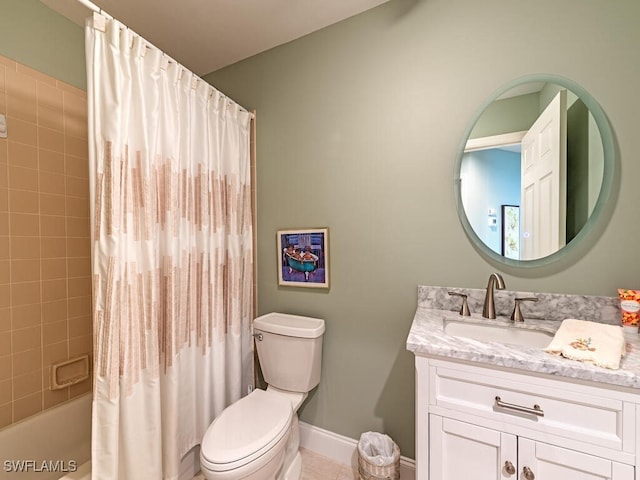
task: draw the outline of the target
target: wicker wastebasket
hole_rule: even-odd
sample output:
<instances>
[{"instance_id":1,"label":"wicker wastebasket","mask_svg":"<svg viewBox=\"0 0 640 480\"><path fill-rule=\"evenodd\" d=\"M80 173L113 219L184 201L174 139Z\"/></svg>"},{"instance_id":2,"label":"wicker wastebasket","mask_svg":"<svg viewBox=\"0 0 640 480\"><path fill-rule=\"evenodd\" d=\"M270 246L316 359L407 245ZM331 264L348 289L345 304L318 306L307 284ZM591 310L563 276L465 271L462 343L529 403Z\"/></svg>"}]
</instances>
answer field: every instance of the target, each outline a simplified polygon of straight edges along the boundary
<instances>
[{"instance_id":1,"label":"wicker wastebasket","mask_svg":"<svg viewBox=\"0 0 640 480\"><path fill-rule=\"evenodd\" d=\"M400 476L400 450L396 443L387 435L381 433L371 432L362 433L357 449L358 453L358 471L360 480L399 480Z\"/></svg>"}]
</instances>

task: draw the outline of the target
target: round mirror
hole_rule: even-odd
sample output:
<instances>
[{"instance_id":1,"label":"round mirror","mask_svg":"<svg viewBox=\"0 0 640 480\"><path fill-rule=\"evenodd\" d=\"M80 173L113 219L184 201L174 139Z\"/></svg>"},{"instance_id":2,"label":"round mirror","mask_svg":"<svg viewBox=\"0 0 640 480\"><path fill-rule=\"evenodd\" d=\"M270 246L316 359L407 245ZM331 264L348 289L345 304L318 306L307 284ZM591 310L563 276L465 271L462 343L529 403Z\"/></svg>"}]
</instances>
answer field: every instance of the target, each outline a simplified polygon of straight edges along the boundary
<instances>
[{"instance_id":1,"label":"round mirror","mask_svg":"<svg viewBox=\"0 0 640 480\"><path fill-rule=\"evenodd\" d=\"M466 233L480 251L497 261L516 266L538 266L554 260L569 247L584 238L591 229L610 196L614 166L614 149L612 132L602 109L586 91L570 80L553 75L535 75L518 79L502 87L485 103L468 128L458 154L455 170L455 185L458 213Z\"/></svg>"}]
</instances>

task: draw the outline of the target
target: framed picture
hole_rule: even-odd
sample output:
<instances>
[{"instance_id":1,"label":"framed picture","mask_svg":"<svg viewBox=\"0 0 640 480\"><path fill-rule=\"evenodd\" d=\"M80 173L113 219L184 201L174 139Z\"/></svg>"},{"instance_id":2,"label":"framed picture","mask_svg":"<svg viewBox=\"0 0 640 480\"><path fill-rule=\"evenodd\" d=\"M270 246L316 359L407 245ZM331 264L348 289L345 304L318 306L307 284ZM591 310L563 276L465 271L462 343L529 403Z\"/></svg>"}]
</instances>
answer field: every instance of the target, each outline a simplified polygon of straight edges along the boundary
<instances>
[{"instance_id":1,"label":"framed picture","mask_svg":"<svg viewBox=\"0 0 640 480\"><path fill-rule=\"evenodd\" d=\"M328 228L316 228L314 229L300 229L278 230L277 236L278 274L279 285L288 286L318 288L329 288L329 267Z\"/></svg>"},{"instance_id":2,"label":"framed picture","mask_svg":"<svg viewBox=\"0 0 640 480\"><path fill-rule=\"evenodd\" d=\"M511 205L502 205L502 250L501 252L504 257L519 260L520 258L520 211L519 206Z\"/></svg>"}]
</instances>

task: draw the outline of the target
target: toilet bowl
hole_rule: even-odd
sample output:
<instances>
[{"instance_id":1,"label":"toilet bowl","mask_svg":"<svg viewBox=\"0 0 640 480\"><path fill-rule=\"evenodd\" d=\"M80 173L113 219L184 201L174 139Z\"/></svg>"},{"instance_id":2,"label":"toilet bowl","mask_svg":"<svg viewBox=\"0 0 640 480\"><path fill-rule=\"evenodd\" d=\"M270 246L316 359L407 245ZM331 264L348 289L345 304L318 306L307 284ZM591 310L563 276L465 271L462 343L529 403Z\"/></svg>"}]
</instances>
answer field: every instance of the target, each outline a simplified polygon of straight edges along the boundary
<instances>
[{"instance_id":1,"label":"toilet bowl","mask_svg":"<svg viewBox=\"0 0 640 480\"><path fill-rule=\"evenodd\" d=\"M299 429L297 411L311 389L319 384L322 340L325 321L306 317L274 313L257 318L254 322L257 351L265 380L268 384L267 391L258 389L226 408L208 428L201 443L200 456L201 471L207 480L299 480L301 476L301 459L299 451Z\"/></svg>"},{"instance_id":2,"label":"toilet bowl","mask_svg":"<svg viewBox=\"0 0 640 480\"><path fill-rule=\"evenodd\" d=\"M263 390L256 390L229 407L214 421L205 434L201 446L200 458L202 471L208 479L226 480L251 478L257 480L273 478L282 462L290 434L293 412L290 402L284 398L273 395Z\"/></svg>"}]
</instances>

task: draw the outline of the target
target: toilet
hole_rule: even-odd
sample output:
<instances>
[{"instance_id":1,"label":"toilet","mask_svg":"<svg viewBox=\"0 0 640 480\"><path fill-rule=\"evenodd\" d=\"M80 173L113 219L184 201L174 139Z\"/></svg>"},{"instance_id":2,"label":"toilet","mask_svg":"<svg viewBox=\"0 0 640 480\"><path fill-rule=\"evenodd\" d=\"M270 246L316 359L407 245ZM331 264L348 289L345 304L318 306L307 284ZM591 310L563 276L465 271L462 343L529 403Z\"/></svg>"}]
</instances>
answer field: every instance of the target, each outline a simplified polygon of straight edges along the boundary
<instances>
[{"instance_id":1,"label":"toilet","mask_svg":"<svg viewBox=\"0 0 640 480\"><path fill-rule=\"evenodd\" d=\"M257 389L225 409L208 428L201 443L200 464L204 477L209 480L300 480L302 464L299 448L300 437L297 411L311 390L317 386L320 380L323 335L325 330L325 320L301 316L278 313L271 313L256 318L253 324L257 353L265 381L268 386L266 390Z\"/></svg>"}]
</instances>

